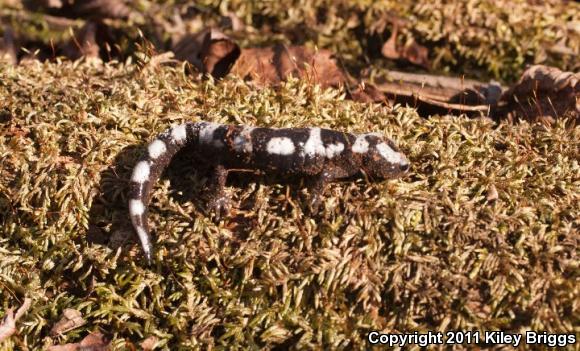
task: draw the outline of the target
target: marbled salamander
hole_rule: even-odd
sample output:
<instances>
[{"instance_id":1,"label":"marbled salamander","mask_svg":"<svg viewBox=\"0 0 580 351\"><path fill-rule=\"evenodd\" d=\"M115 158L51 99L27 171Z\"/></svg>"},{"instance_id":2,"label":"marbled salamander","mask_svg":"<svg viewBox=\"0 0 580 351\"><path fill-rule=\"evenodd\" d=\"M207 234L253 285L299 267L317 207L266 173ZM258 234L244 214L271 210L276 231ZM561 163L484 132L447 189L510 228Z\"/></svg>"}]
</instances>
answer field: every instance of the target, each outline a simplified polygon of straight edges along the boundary
<instances>
[{"instance_id":1,"label":"marbled salamander","mask_svg":"<svg viewBox=\"0 0 580 351\"><path fill-rule=\"evenodd\" d=\"M218 217L223 213L227 213L229 199L225 196L224 187L229 169L250 169L273 173L294 174L308 177L312 180L310 188L312 196L311 206L317 206L326 183L333 180L351 177L363 173L374 179L382 179L395 178L409 169L409 161L395 146L392 141L377 133L353 134L318 128L258 128L246 126L225 125L208 122L189 122L169 129L161 134L147 146L147 152L134 168L130 182L129 209L131 220L143 247L147 260L151 261L152 251L146 214L152 187L175 154L185 146L193 146L195 159L212 167L213 173L210 182L211 199L209 205L215 212Z\"/></svg>"}]
</instances>

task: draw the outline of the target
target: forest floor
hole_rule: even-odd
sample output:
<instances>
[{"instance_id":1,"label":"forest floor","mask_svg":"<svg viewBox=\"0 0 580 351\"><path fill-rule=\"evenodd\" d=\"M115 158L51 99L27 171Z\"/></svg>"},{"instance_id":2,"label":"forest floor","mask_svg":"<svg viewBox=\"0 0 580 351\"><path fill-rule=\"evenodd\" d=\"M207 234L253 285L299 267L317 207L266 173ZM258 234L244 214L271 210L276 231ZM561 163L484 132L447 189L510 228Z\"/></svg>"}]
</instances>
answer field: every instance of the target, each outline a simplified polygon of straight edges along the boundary
<instances>
[{"instance_id":1,"label":"forest floor","mask_svg":"<svg viewBox=\"0 0 580 351\"><path fill-rule=\"evenodd\" d=\"M97 55L73 61L64 57L72 29L53 34L49 21L81 28L87 20L80 13L61 20L57 10L27 9L19 1L0 1L0 18L28 50L18 50L12 62L0 63L0 318L0 349L74 350L89 346L95 349L368 349L368 332L407 333L449 330L568 333L579 335L580 283L578 247L580 240L580 130L567 115L553 116L550 122L444 114L422 115L411 105L355 101L345 87L295 77L257 83L229 73L221 79L201 78L184 64L162 54L179 40L171 37L217 25L242 48L279 43L337 52L341 71L357 80L394 69L514 84L529 64L546 64L564 71L578 71L580 5L555 0L541 6L532 1L385 2L382 7L355 2L308 1L290 6L240 0L191 6L183 2L134 1L128 8L139 13L103 20L118 44L113 59L97 39ZM352 132L380 132L394 140L411 161L411 170L402 178L379 183L362 180L330 184L318 215L307 212L307 192L299 182L244 173L232 174L227 186L234 199L233 213L216 224L205 213L202 195L208 179L182 154L177 157L154 188L149 214L156 248L152 266L147 265L130 223L127 207L128 179L147 142L173 124L204 119L212 122L279 127L317 126ZM411 39L427 51L421 60L401 49L395 62L380 55L382 45L388 38L396 21L402 43ZM29 305L10 331L7 316L26 301ZM165 26L161 34L147 24L147 17ZM54 57L49 51L53 35L56 43Z\"/></svg>"}]
</instances>

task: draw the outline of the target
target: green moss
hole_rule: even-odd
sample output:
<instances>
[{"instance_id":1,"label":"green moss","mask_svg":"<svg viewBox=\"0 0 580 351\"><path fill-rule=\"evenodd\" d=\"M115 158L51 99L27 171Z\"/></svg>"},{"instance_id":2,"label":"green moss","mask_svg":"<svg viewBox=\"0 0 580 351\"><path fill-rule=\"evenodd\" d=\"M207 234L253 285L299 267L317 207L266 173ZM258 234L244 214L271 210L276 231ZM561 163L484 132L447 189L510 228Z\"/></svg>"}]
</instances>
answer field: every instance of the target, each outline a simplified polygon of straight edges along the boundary
<instances>
[{"instance_id":1,"label":"green moss","mask_svg":"<svg viewBox=\"0 0 580 351\"><path fill-rule=\"evenodd\" d=\"M299 348L367 348L365 337L370 330L424 331L441 329L573 332L577 322L574 311L579 297L577 251L580 183L578 162L580 129L565 129L561 123L551 127L523 123L495 125L487 120L449 117L420 118L411 108L390 108L344 101L342 93L292 81L277 89L257 89L233 78L219 83L195 81L177 68L112 64L101 66L79 62L55 64L29 63L21 67L0 66L0 102L5 119L0 128L0 315L29 295L34 301L29 312L19 323L19 332L2 347L35 349L49 343L48 333L66 307L80 310L89 323L54 342L75 342L95 328L111 334L115 350L126 348L154 334L164 348L187 347L202 349L237 344L242 348L271 347L286 341ZM202 213L205 178L183 157L176 160L155 188L149 216L157 236L155 264L146 268L130 225L126 207L127 180L145 142L174 123L200 119L199 115L211 121L270 126L319 125L343 130L382 132L396 140L413 164L407 177L383 183L336 183L328 187L320 216L306 215L306 191L281 179L273 183L246 173L232 177L230 190L236 202L235 212L218 226ZM485 198L493 185L500 198L491 202Z\"/></svg>"}]
</instances>

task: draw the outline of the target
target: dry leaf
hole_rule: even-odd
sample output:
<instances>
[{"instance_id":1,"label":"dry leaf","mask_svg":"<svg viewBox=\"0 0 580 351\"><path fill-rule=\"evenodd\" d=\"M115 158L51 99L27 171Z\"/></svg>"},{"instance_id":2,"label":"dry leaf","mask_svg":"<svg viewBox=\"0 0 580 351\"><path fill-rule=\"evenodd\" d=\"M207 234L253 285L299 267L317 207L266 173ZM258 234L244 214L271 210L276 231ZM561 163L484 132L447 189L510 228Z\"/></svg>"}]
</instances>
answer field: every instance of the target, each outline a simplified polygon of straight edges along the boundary
<instances>
[{"instance_id":1,"label":"dry leaf","mask_svg":"<svg viewBox=\"0 0 580 351\"><path fill-rule=\"evenodd\" d=\"M375 85L367 83L363 83L358 85L356 89L350 92L349 93L349 98L355 101L366 103L379 103L383 102L390 105L385 94L378 89Z\"/></svg>"},{"instance_id":2,"label":"dry leaf","mask_svg":"<svg viewBox=\"0 0 580 351\"><path fill-rule=\"evenodd\" d=\"M346 76L338 66L331 51L325 50L320 50L316 51L302 46L294 46L288 47L284 45L277 45L272 48L255 48L243 50L241 56L232 69L232 73L248 79L252 79L261 85L275 85L287 79L292 76L306 80L314 84L319 84L324 87L337 87L346 83Z\"/></svg>"},{"instance_id":3,"label":"dry leaf","mask_svg":"<svg viewBox=\"0 0 580 351\"><path fill-rule=\"evenodd\" d=\"M105 336L99 332L93 332L88 335L79 343L70 343L62 345L55 345L48 347L47 351L82 351L104 351L109 350L110 346L109 340Z\"/></svg>"},{"instance_id":4,"label":"dry leaf","mask_svg":"<svg viewBox=\"0 0 580 351\"><path fill-rule=\"evenodd\" d=\"M397 49L396 40L398 32L398 26L394 24L391 35L387 41L386 41L382 47L381 52L384 57L387 58L395 60L399 59L401 57Z\"/></svg>"},{"instance_id":5,"label":"dry leaf","mask_svg":"<svg viewBox=\"0 0 580 351\"><path fill-rule=\"evenodd\" d=\"M186 35L173 47L173 51L177 59L188 61L198 69L201 73L208 73L217 79L221 78L228 74L231 68L240 55L240 49L236 43L228 37L216 29L207 29L194 35Z\"/></svg>"},{"instance_id":6,"label":"dry leaf","mask_svg":"<svg viewBox=\"0 0 580 351\"><path fill-rule=\"evenodd\" d=\"M145 351L149 351L154 349L158 341L158 338L154 336L151 336L147 338L140 343L141 348Z\"/></svg>"},{"instance_id":7,"label":"dry leaf","mask_svg":"<svg viewBox=\"0 0 580 351\"><path fill-rule=\"evenodd\" d=\"M290 77L297 77L326 87L330 86L337 87L344 84L346 79L344 74L337 64L331 51L321 50L316 51L302 46L293 46L289 47L280 44L270 48L252 48L241 50L235 42L227 36L214 29L207 29L195 35L186 35L173 48L176 58L190 62L201 72L211 74L214 78L219 79L230 73L255 81L258 85L276 85Z\"/></svg>"},{"instance_id":8,"label":"dry leaf","mask_svg":"<svg viewBox=\"0 0 580 351\"><path fill-rule=\"evenodd\" d=\"M402 48L397 43L397 37L399 25L395 23L393 26L392 32L390 38L386 41L382 47L381 52L384 57L395 60L404 60L427 69L430 69L430 62L428 56L429 51L426 47L416 43L414 39L410 39Z\"/></svg>"},{"instance_id":9,"label":"dry leaf","mask_svg":"<svg viewBox=\"0 0 580 351\"><path fill-rule=\"evenodd\" d=\"M428 70L431 65L428 56L429 50L425 46L418 44L414 39L410 39L405 45L402 50L402 57L412 63L419 66L423 67Z\"/></svg>"},{"instance_id":10,"label":"dry leaf","mask_svg":"<svg viewBox=\"0 0 580 351\"><path fill-rule=\"evenodd\" d=\"M7 311L5 316L0 324L0 342L8 338L13 335L16 331L16 323L27 311L30 307L32 300L26 297L21 307L17 311L15 315L12 308Z\"/></svg>"},{"instance_id":11,"label":"dry leaf","mask_svg":"<svg viewBox=\"0 0 580 351\"><path fill-rule=\"evenodd\" d=\"M63 315L59 321L55 324L51 330L50 335L54 336L62 334L86 324L86 322L82 316L81 312L74 309L66 309L63 311Z\"/></svg>"},{"instance_id":12,"label":"dry leaf","mask_svg":"<svg viewBox=\"0 0 580 351\"><path fill-rule=\"evenodd\" d=\"M580 73L564 72L554 67L535 65L526 70L518 82L501 96L497 114L501 117L507 117L511 119L517 117L529 120L551 120L568 114L577 122L580 117Z\"/></svg>"}]
</instances>

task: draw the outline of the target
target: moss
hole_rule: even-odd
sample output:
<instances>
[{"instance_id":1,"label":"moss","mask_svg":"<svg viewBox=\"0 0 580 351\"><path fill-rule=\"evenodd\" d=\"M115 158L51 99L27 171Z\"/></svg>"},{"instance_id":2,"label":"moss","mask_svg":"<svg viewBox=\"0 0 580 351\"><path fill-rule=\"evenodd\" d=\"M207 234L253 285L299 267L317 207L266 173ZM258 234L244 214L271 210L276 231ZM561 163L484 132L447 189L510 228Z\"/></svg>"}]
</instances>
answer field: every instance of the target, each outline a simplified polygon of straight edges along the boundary
<instances>
[{"instance_id":1,"label":"moss","mask_svg":"<svg viewBox=\"0 0 580 351\"><path fill-rule=\"evenodd\" d=\"M244 47L272 45L280 42L328 48L340 57L341 64L357 77L361 71L382 71L388 68L404 68L381 57L380 49L391 33L393 21L402 23L399 33L399 43L406 43L412 40L427 47L433 71L486 80L494 79L509 83L518 79L527 65L540 63L554 66L566 71L578 71L578 56L580 52L580 33L577 25L580 21L580 5L574 2L552 1L540 4L527 0L508 1L482 0L458 1L386 1L376 2L362 1L297 0L290 2L231 0L226 1L204 0L193 5L186 1L161 1L141 0L130 3L140 15L131 17L130 21L106 21L114 29L118 42L121 60L134 54L137 47L132 44L144 42L136 28L161 51L170 49L171 38L184 29L196 31L206 26L218 26L228 13L234 12L247 27L240 31L225 30ZM50 41L58 42L70 38L70 31L54 32L42 15L25 12L19 7L7 6L0 14L24 37L44 42L50 48ZM176 13L182 17L182 28L175 22ZM83 21L75 21L76 25L81 25Z\"/></svg>"},{"instance_id":2,"label":"moss","mask_svg":"<svg viewBox=\"0 0 580 351\"><path fill-rule=\"evenodd\" d=\"M525 123L496 125L489 120L442 116L422 120L411 108L366 105L344 100L343 93L292 81L277 89L258 89L232 77L222 82L195 81L180 68L127 64L33 63L18 67L0 66L0 108L4 117L0 128L0 315L27 296L35 300L29 312L19 323L20 332L2 347L36 349L49 343L48 333L66 307L81 311L88 323L54 342L75 342L95 328L111 334L115 350L127 348L154 334L164 349L175 349L176 345L201 349L236 344L241 348L284 346L365 349L368 331L484 330L573 332L579 295L577 253L580 184L578 163L580 128L567 129L560 123L550 127ZM207 179L181 154L156 186L149 216L155 229L158 249L153 267L146 267L132 231L126 208L127 180L145 142L172 124L202 118L212 121L270 126L319 125L343 130L383 132L396 140L413 164L408 177L383 183L345 182L329 186L320 216L306 215L306 193L298 184L240 173L229 181L237 211L217 225L204 215L200 197ZM492 186L497 190L497 200L486 200Z\"/></svg>"}]
</instances>

